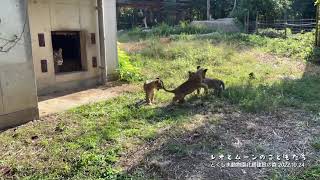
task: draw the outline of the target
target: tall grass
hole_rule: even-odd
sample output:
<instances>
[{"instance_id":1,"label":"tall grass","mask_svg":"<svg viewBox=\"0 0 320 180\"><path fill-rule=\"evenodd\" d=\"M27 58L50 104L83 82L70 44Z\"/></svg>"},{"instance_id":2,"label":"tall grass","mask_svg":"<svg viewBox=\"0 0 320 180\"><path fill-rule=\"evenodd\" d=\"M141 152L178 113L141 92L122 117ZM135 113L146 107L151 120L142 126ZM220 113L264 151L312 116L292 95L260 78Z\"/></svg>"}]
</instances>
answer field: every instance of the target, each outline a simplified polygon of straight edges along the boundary
<instances>
[{"instance_id":1,"label":"tall grass","mask_svg":"<svg viewBox=\"0 0 320 180\"><path fill-rule=\"evenodd\" d=\"M258 48L264 52L279 56L297 59L304 61L304 60L315 61L319 61L320 57L320 49L314 46L315 42L315 32L302 33L298 34L292 34L285 38L270 38L266 36L262 35L251 35L240 33L235 33L231 34L227 33L213 33L205 35L177 35L172 37L172 39L177 40L187 40L191 41L200 39L203 40L209 40L216 44L222 43L227 44L238 47L243 49L254 48Z\"/></svg>"},{"instance_id":2,"label":"tall grass","mask_svg":"<svg viewBox=\"0 0 320 180\"><path fill-rule=\"evenodd\" d=\"M180 22L180 24L175 26L169 26L168 24L162 23L160 25L156 26L151 29L143 29L138 27L134 28L126 33L122 33L119 37L120 41L136 40L145 39L152 37L164 37L172 35L187 34L204 34L217 31L216 30L216 29L209 28L199 25L192 25L186 22Z\"/></svg>"},{"instance_id":3,"label":"tall grass","mask_svg":"<svg viewBox=\"0 0 320 180\"><path fill-rule=\"evenodd\" d=\"M170 26L166 24L161 24L149 30L144 30L140 28L136 28L129 31L130 32L123 33L119 36L119 40L125 42L133 40L148 40L163 37L169 37L174 40L187 40L191 41L200 39L203 40L208 40L215 44L223 43L235 46L239 48L259 48L265 52L274 54L274 55L302 60L319 61L320 57L320 52L319 48L314 47L315 41L315 31L311 32L297 34L293 34L288 31L287 38L283 37L284 32L271 29L261 30L260 29L259 34L254 34L250 35L241 33L228 33L218 32L214 29L209 29L205 27L191 25L182 21L178 26Z\"/></svg>"},{"instance_id":4,"label":"tall grass","mask_svg":"<svg viewBox=\"0 0 320 180\"><path fill-rule=\"evenodd\" d=\"M215 33L206 37L197 38L192 35L193 39L182 39L178 38L167 44L163 44L156 38L150 39L146 42L147 46L145 49L137 53L130 54L131 57L140 61L143 67L142 74L147 78L161 77L167 86L173 88L187 79L187 71L194 70L197 65L202 65L209 69L208 77L219 78L226 82L227 88L223 97L225 100L238 105L245 110L251 112L272 111L282 107L290 107L301 108L317 112L320 104L320 92L316 89L320 89L320 82L318 77L303 71L303 69L299 69L299 64L307 60L312 54L312 33L301 34L295 35L287 39L273 39L256 35L232 34L225 34ZM256 79L250 80L248 74L252 72L256 75ZM259 56L265 56L261 60Z\"/></svg>"}]
</instances>

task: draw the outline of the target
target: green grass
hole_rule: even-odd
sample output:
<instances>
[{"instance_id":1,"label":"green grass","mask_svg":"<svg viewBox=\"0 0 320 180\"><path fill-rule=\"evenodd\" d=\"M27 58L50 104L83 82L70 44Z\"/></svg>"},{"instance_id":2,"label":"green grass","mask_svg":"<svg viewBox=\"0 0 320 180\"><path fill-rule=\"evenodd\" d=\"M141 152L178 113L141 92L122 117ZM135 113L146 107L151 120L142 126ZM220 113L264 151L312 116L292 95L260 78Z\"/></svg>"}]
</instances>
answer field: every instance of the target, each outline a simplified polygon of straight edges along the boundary
<instances>
[{"instance_id":1,"label":"green grass","mask_svg":"<svg viewBox=\"0 0 320 180\"><path fill-rule=\"evenodd\" d=\"M138 81L142 79L141 71L131 60L130 62L130 58L125 51L119 48L118 49L119 68L119 70L120 80L122 81L131 82Z\"/></svg>"},{"instance_id":2,"label":"green grass","mask_svg":"<svg viewBox=\"0 0 320 180\"><path fill-rule=\"evenodd\" d=\"M161 129L166 128L173 128L172 133L175 134L183 132L183 126L193 120L193 114L192 107L176 107L173 112L171 106L158 107L156 106L145 106L138 108L135 107L135 103L144 97L142 93L132 93L104 102L80 107L60 115L57 120L32 124L27 127L18 129L14 132L10 131L0 134L0 151L14 153L5 155L1 154L0 166L9 166L19 179L95 179L125 179L130 177L127 175L122 175L121 168L116 164L124 153L133 148L145 144L158 138L161 134ZM168 100L164 92L158 93L159 101L163 102ZM40 138L31 141L31 137L36 135Z\"/></svg>"},{"instance_id":3,"label":"green grass","mask_svg":"<svg viewBox=\"0 0 320 180\"><path fill-rule=\"evenodd\" d=\"M221 99L211 96L196 97L192 95L187 98L187 105L165 106L171 101L172 95L161 91L157 95L157 105L136 107L135 103L144 98L144 94L140 92L126 94L108 101L84 106L72 110L61 115L55 120L35 123L19 129L0 134L0 152L6 152L0 154L0 166L9 166L17 177L23 179L124 179L137 178L144 179L143 172L135 171L134 177L123 174L119 161L124 157L126 152L161 138L163 129L169 129L169 136L177 137L186 130L185 126L195 123L195 115L201 111L203 102L223 107L225 103L231 103L236 107L249 112L271 112L280 108L294 108L303 109L313 112L319 112L320 98L320 69L314 65L306 62L317 57L317 51L313 46L312 33L294 35L287 39L273 39L255 35L214 33L206 36L180 34L185 30L179 30L169 43L161 43L158 37L152 36L134 35L136 39L144 39L145 47L140 51L120 54L123 60L122 79L142 85L141 79L151 79L161 77L168 89L176 87L187 79L187 72L191 70L195 71L197 64L209 69L207 76L222 79L226 84L227 88ZM205 140L193 145L186 145L175 142L170 142L165 149L168 153L183 156L193 149L204 149ZM301 180L319 176L319 168L315 167L301 175ZM166 33L166 28L160 27L158 35L168 35L173 32ZM255 75L256 79L248 79L251 72ZM318 149L318 142L314 141L313 147ZM131 33L122 35L131 39ZM37 140L32 140L31 136L39 136ZM218 119L209 123L216 123ZM211 148L209 144L205 148Z\"/></svg>"},{"instance_id":4,"label":"green grass","mask_svg":"<svg viewBox=\"0 0 320 180\"><path fill-rule=\"evenodd\" d=\"M320 138L315 138L317 139L314 139L311 145L314 146L312 147L318 151L320 151Z\"/></svg>"},{"instance_id":5,"label":"green grass","mask_svg":"<svg viewBox=\"0 0 320 180\"><path fill-rule=\"evenodd\" d=\"M173 39L180 40L199 40L197 39L210 40L212 43L217 44L222 43L235 46L239 49L243 49L254 48L261 50L260 51L283 57L286 57L296 59L303 61L319 61L320 53L319 48L314 47L315 36L314 32L310 32L302 34L294 34L288 35L288 38L270 38L265 36L257 35L251 35L240 33L226 34L228 33L216 33L218 32L206 35L177 35L172 37Z\"/></svg>"},{"instance_id":6,"label":"green grass","mask_svg":"<svg viewBox=\"0 0 320 180\"><path fill-rule=\"evenodd\" d=\"M170 26L167 24L163 23L157 26L156 26L149 30L143 30L142 28L138 28L138 27L128 31L123 32L119 34L119 40L122 42L127 41L125 42L132 41L136 41L142 39L148 39L154 37L167 36L179 34L201 34L210 33L216 31L215 29L210 29L199 25L197 26L188 24L187 22L180 22L180 24L176 26Z\"/></svg>"},{"instance_id":7,"label":"green grass","mask_svg":"<svg viewBox=\"0 0 320 180\"><path fill-rule=\"evenodd\" d=\"M296 177L292 177L289 179L296 180L316 180L320 179L320 167L319 165L315 165L317 166L314 166L305 170L304 172L299 175L295 176Z\"/></svg>"},{"instance_id":8,"label":"green grass","mask_svg":"<svg viewBox=\"0 0 320 180\"><path fill-rule=\"evenodd\" d=\"M307 46L312 47L311 37L312 33L303 35L298 34L290 39L273 39L252 35L224 35L210 36L199 40L195 38L189 39L177 38L169 44L161 44L159 39L151 39L145 42L147 46L139 53L131 52L130 57L133 62L138 62L145 79L152 79L156 77L161 77L164 81L166 86L173 88L187 79L187 71L194 70L198 64L209 69L208 76L220 79L226 82L227 88L223 97L225 100L238 105L247 111L253 112L268 111L272 111L282 107L290 107L301 108L315 112L319 112L320 96L319 87L320 89L319 70L313 65L304 61L311 56L308 52ZM249 75L252 71L255 75L256 79L250 80ZM286 51L286 49L293 49L297 48L296 50ZM306 67L301 69L301 64ZM295 45L301 42L301 45Z\"/></svg>"}]
</instances>

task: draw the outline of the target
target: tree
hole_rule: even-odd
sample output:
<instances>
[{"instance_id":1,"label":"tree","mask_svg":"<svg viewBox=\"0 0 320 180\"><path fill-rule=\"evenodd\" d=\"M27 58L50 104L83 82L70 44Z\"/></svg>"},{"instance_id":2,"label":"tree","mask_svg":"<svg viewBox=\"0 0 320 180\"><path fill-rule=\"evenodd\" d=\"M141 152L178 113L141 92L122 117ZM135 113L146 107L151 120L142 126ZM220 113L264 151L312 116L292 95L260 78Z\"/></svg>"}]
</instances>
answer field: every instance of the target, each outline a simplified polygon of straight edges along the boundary
<instances>
[{"instance_id":1,"label":"tree","mask_svg":"<svg viewBox=\"0 0 320 180\"><path fill-rule=\"evenodd\" d=\"M272 20L274 19L283 18L286 13L288 8L291 6L291 1L293 0L239 0L237 3L236 9L233 14L233 16L239 18L237 19L242 20L248 11L250 12L250 16L251 20L255 19L257 14L260 14L258 15L263 17L261 18Z\"/></svg>"},{"instance_id":2,"label":"tree","mask_svg":"<svg viewBox=\"0 0 320 180\"><path fill-rule=\"evenodd\" d=\"M316 10L314 1L298 0L292 0L292 5L290 11L291 11L290 13L291 17L296 18L308 18L313 19L315 18Z\"/></svg>"}]
</instances>

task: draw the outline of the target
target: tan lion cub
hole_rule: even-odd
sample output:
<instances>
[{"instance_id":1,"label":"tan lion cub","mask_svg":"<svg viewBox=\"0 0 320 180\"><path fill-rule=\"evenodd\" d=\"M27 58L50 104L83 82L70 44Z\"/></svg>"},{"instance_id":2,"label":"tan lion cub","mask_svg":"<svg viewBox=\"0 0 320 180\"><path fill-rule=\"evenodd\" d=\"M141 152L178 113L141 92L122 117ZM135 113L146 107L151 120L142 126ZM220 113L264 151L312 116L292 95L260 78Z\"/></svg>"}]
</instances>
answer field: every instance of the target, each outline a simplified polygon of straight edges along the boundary
<instances>
[{"instance_id":1,"label":"tan lion cub","mask_svg":"<svg viewBox=\"0 0 320 180\"><path fill-rule=\"evenodd\" d=\"M203 77L203 81L201 81L207 85L209 89L214 89L215 96L216 95L220 97L222 92L225 90L225 84L222 80L209 78ZM194 76L195 72L190 72L189 70L189 79L193 77ZM197 94L200 94L200 89L201 88L197 89ZM197 69L199 69L202 67L198 66Z\"/></svg>"},{"instance_id":2,"label":"tan lion cub","mask_svg":"<svg viewBox=\"0 0 320 180\"><path fill-rule=\"evenodd\" d=\"M174 95L173 102L177 102L181 103L185 102L185 99L184 99L186 95L190 94L196 90L200 88L204 88L206 93L208 92L208 86L202 82L205 75L207 71L207 69L200 68L196 71L198 72L193 73L191 77L185 82L175 89L173 90L167 90L163 84L163 89L167 92L174 93Z\"/></svg>"},{"instance_id":3,"label":"tan lion cub","mask_svg":"<svg viewBox=\"0 0 320 180\"><path fill-rule=\"evenodd\" d=\"M146 103L150 105L152 105L153 102L154 104L155 94L155 90L163 89L163 82L159 79L161 78L157 78L153 80L148 80L144 83L143 88L145 92L146 96Z\"/></svg>"}]
</instances>

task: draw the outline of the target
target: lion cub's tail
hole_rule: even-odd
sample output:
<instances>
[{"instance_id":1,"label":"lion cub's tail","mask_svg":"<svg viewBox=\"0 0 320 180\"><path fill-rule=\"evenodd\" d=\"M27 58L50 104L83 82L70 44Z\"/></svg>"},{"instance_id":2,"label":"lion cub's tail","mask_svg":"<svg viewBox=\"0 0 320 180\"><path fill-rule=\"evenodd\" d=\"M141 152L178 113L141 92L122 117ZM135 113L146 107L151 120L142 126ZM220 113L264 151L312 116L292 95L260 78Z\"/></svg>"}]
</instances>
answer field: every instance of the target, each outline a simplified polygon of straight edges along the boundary
<instances>
[{"instance_id":1,"label":"lion cub's tail","mask_svg":"<svg viewBox=\"0 0 320 180\"><path fill-rule=\"evenodd\" d=\"M164 91L172 93L175 93L175 90L170 90L166 89L162 80L161 81L162 87Z\"/></svg>"}]
</instances>

